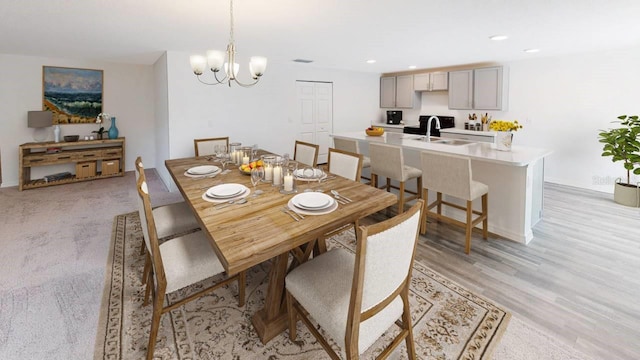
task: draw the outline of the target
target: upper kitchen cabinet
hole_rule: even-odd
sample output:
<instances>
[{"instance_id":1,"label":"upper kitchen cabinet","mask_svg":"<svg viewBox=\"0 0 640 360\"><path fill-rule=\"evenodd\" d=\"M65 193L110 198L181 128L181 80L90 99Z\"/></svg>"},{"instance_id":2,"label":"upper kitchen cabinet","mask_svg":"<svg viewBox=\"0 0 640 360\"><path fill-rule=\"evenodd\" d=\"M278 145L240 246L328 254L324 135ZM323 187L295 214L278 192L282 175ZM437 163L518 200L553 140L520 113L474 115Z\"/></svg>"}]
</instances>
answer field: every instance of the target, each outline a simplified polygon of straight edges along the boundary
<instances>
[{"instance_id":1,"label":"upper kitchen cabinet","mask_svg":"<svg viewBox=\"0 0 640 360\"><path fill-rule=\"evenodd\" d=\"M401 76L395 76L381 77L380 90L380 108L412 108L414 95L413 84L413 75L405 75Z\"/></svg>"},{"instance_id":2,"label":"upper kitchen cabinet","mask_svg":"<svg viewBox=\"0 0 640 360\"><path fill-rule=\"evenodd\" d=\"M449 109L506 110L507 106L507 96L508 92L507 87L508 82L504 67L500 66L496 67L492 67L450 72L449 79Z\"/></svg>"},{"instance_id":3,"label":"upper kitchen cabinet","mask_svg":"<svg viewBox=\"0 0 640 360\"><path fill-rule=\"evenodd\" d=\"M431 72L433 73L415 74L414 77L414 91L446 91L448 88L448 72Z\"/></svg>"}]
</instances>

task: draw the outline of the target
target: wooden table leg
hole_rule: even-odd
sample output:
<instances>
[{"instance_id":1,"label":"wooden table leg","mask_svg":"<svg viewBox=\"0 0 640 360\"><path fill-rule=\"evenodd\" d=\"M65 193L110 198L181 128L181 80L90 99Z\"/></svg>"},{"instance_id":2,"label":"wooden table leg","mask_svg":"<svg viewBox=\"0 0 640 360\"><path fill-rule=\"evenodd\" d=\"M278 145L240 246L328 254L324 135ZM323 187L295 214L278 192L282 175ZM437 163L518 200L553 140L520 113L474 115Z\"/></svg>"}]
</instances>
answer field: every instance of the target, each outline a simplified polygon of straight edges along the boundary
<instances>
[{"instance_id":1,"label":"wooden table leg","mask_svg":"<svg viewBox=\"0 0 640 360\"><path fill-rule=\"evenodd\" d=\"M288 319L286 309L284 305L284 295L285 277L287 273L288 257L288 253L284 253L275 258L269 274L268 286L266 295L264 308L258 311L252 318L252 322L263 344L267 343L273 338L285 330L288 325Z\"/></svg>"}]
</instances>

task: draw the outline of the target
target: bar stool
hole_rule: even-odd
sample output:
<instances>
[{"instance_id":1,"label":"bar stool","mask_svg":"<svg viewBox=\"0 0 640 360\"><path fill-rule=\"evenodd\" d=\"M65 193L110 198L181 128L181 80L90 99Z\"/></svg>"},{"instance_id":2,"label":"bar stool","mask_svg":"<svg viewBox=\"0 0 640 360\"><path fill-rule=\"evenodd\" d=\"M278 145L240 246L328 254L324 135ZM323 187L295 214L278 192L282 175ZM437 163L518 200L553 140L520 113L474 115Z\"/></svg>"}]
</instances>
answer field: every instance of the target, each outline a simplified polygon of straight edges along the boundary
<instances>
[{"instance_id":1,"label":"bar stool","mask_svg":"<svg viewBox=\"0 0 640 360\"><path fill-rule=\"evenodd\" d=\"M350 152L352 153L361 154L359 147L359 141L357 140L338 138L334 138L334 147L339 150ZM363 169L371 167L371 161L369 157L363 155L363 159L362 166ZM366 180L369 184L371 179L362 175L361 178Z\"/></svg>"},{"instance_id":2,"label":"bar stool","mask_svg":"<svg viewBox=\"0 0 640 360\"><path fill-rule=\"evenodd\" d=\"M386 177L386 186L381 188L385 188L389 192L391 188L395 188L399 190L399 195L398 214L403 213L405 202L420 198L420 190L422 187L422 171L416 168L404 165L404 161L402 149L400 146L378 143L369 143L369 150L371 161L371 185L378 188L378 176ZM406 190L405 183L411 179L416 179L417 183L416 192ZM400 187L391 186L391 180L395 180L400 183ZM405 198L405 193L413 194Z\"/></svg>"},{"instance_id":3,"label":"bar stool","mask_svg":"<svg viewBox=\"0 0 640 360\"><path fill-rule=\"evenodd\" d=\"M433 217L439 220L466 228L465 247L465 253L469 255L471 247L471 238L472 230L478 223L482 222L483 238L488 239L488 186L472 179L471 160L467 157L424 151L421 155L424 183L422 197L425 201L425 208L423 212L421 223L421 235L426 233L426 221L428 216ZM466 211L466 223L441 214L442 204ZM442 200L442 194L466 200L466 207ZM472 210L473 200L482 197L482 211ZM428 190L437 191L437 200L428 205ZM433 207L437 207L437 212L430 211ZM473 214L480 215L472 220Z\"/></svg>"}]
</instances>

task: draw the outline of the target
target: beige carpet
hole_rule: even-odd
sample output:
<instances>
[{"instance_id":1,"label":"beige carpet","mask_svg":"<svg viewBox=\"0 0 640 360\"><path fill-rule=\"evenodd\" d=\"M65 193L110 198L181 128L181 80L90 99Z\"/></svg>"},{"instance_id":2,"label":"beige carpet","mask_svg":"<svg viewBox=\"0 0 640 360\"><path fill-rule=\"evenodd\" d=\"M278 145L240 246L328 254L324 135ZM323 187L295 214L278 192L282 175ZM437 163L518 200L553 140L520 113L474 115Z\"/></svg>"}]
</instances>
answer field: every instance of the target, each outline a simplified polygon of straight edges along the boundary
<instances>
[{"instance_id":1,"label":"beige carpet","mask_svg":"<svg viewBox=\"0 0 640 360\"><path fill-rule=\"evenodd\" d=\"M183 306L163 316L155 353L157 359L324 359L329 357L302 324L298 324L298 337L296 342L290 342L286 331L265 345L261 345L249 319L263 304L269 263L263 263L247 272L247 299L245 308L237 308L237 285L231 285ZM509 323L510 314L499 306L466 290L416 261L414 267L411 291L411 303L416 349L420 359L488 359ZM108 261L104 295L96 343L95 359L140 359L146 353L152 306L142 307L143 289L140 279L144 258L138 254L142 236L137 212L118 216L114 221L111 252ZM354 236L352 230L330 239L329 246L354 249ZM373 358L390 339L390 334L385 336L364 355L365 359ZM406 358L404 346L394 354L394 358ZM181 296L197 289L196 285L181 291Z\"/></svg>"}]
</instances>

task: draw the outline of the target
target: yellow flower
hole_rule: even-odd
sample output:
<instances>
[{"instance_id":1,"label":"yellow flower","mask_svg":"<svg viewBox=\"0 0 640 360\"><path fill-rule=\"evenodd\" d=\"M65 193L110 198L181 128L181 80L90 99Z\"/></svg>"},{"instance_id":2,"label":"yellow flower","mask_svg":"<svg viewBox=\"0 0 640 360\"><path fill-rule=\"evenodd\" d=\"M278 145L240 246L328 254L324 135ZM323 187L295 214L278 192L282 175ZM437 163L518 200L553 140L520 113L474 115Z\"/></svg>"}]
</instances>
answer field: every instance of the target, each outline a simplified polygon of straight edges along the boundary
<instances>
[{"instance_id":1,"label":"yellow flower","mask_svg":"<svg viewBox=\"0 0 640 360\"><path fill-rule=\"evenodd\" d=\"M524 127L520 124L519 124L517 120L513 121L497 120L493 120L489 125L489 129L493 131L516 131L520 129Z\"/></svg>"}]
</instances>

